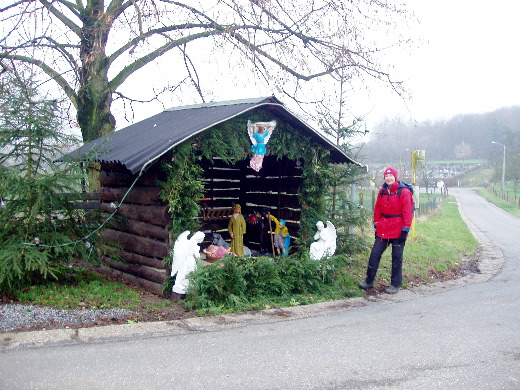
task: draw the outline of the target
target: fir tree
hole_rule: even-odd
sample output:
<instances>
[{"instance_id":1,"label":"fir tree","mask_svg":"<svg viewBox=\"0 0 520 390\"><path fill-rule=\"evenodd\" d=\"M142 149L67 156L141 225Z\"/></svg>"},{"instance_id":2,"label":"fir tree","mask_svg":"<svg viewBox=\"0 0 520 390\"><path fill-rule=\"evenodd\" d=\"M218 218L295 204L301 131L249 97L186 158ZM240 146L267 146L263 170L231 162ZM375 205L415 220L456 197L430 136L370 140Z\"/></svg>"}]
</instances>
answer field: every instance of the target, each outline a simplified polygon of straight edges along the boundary
<instances>
[{"instance_id":1,"label":"fir tree","mask_svg":"<svg viewBox=\"0 0 520 390\"><path fill-rule=\"evenodd\" d=\"M63 148L77 142L75 138L60 131L61 125L58 115L57 101L40 98L36 92L34 82L23 80L18 74L10 73L3 77L0 87L0 178L0 195L2 199L0 211L0 291L10 291L27 286L39 280L56 279L73 258L88 255L89 245L84 239L84 215L73 207L70 194L76 193L81 189L80 181L83 176L80 167L76 164L63 164L59 166L53 162Z\"/></svg>"}]
</instances>

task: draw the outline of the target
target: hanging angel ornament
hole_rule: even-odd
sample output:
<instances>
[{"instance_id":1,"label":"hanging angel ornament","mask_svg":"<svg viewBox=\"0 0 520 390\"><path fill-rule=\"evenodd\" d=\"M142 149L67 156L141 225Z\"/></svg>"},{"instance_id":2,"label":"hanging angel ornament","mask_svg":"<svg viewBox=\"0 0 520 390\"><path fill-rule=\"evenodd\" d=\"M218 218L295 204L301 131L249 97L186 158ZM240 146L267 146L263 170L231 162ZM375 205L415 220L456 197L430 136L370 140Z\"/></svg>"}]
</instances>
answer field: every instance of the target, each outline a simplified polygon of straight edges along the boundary
<instances>
[{"instance_id":1,"label":"hanging angel ornament","mask_svg":"<svg viewBox=\"0 0 520 390\"><path fill-rule=\"evenodd\" d=\"M195 270L197 266L196 260L200 258L200 249L198 245L204 240L205 234L202 232L195 232L192 237L188 240L189 231L185 231L180 234L175 242L173 250L173 255L171 277L177 275L172 291L173 292L179 294L186 294L189 282L188 278L189 274Z\"/></svg>"},{"instance_id":2,"label":"hanging angel ornament","mask_svg":"<svg viewBox=\"0 0 520 390\"><path fill-rule=\"evenodd\" d=\"M327 221L325 226L322 221L318 221L317 225L317 231L314 237L315 242L311 244L310 249L310 258L313 260L319 260L333 256L336 250L336 240L337 236L336 229L333 224L329 221Z\"/></svg>"},{"instance_id":3,"label":"hanging angel ornament","mask_svg":"<svg viewBox=\"0 0 520 390\"><path fill-rule=\"evenodd\" d=\"M254 154L250 161L250 167L258 172L262 167L264 155L265 155L267 150L266 145L268 142L276 125L276 121L272 120L274 121L268 122L259 122L253 123L249 121L247 123L248 132L252 145L251 150Z\"/></svg>"}]
</instances>

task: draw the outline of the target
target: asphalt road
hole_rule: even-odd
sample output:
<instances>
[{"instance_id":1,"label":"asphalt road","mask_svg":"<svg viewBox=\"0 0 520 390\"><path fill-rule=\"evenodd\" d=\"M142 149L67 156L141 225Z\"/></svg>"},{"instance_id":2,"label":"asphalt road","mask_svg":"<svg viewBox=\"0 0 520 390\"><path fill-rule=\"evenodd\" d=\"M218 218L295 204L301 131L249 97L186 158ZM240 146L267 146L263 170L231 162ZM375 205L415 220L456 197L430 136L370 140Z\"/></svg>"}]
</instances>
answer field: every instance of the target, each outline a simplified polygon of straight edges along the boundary
<instances>
[{"instance_id":1,"label":"asphalt road","mask_svg":"<svg viewBox=\"0 0 520 390\"><path fill-rule=\"evenodd\" d=\"M55 340L13 344L15 335L3 340L5 348L0 351L0 389L213 389L270 389L429 389L520 389L520 219L509 216L469 190L450 190L458 199L462 211L475 235L483 244L483 256L502 267L486 276L486 271L472 279L416 291L402 291L394 297L389 296L371 301L365 299L347 300L315 315L298 316L282 312L273 317L258 315L259 320L235 322L229 317L208 320L213 325L205 325L201 322L185 325L182 331L171 323L163 324L160 332L140 333L83 338L77 332L66 342Z\"/></svg>"}]
</instances>

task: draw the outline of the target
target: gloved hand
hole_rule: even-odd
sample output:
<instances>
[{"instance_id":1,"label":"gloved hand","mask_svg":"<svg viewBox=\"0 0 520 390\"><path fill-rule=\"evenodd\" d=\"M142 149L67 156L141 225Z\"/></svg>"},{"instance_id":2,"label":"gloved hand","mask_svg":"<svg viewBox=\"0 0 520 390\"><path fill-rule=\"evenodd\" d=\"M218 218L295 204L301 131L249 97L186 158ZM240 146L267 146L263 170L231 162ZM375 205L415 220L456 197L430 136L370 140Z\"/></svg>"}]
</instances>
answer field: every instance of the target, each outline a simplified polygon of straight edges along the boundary
<instances>
[{"instance_id":1,"label":"gloved hand","mask_svg":"<svg viewBox=\"0 0 520 390\"><path fill-rule=\"evenodd\" d=\"M408 232L406 231L401 231L401 233L399 239L399 240L404 241L406 241L408 234Z\"/></svg>"}]
</instances>

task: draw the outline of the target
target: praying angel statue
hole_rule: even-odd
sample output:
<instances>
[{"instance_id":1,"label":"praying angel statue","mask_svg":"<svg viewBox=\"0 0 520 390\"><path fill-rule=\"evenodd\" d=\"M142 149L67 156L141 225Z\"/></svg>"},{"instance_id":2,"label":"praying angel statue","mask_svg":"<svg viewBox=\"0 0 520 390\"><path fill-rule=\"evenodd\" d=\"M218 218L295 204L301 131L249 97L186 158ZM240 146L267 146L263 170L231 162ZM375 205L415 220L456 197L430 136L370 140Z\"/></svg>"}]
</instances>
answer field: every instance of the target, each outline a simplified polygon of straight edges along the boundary
<instances>
[{"instance_id":1,"label":"praying angel statue","mask_svg":"<svg viewBox=\"0 0 520 390\"><path fill-rule=\"evenodd\" d=\"M252 143L251 150L254 154L250 161L250 167L256 171L259 172L262 167L264 155L265 155L267 150L266 145L268 142L276 125L276 121L272 120L274 121L268 122L259 122L253 123L249 121L247 123L248 132L250 139Z\"/></svg>"},{"instance_id":2,"label":"praying angel statue","mask_svg":"<svg viewBox=\"0 0 520 390\"><path fill-rule=\"evenodd\" d=\"M197 268L197 264L196 260L200 258L200 250L199 245L204 240L205 234L199 231L195 232L192 237L188 240L189 231L185 231L180 234L175 242L173 250L173 255L171 277L177 275L172 291L173 292L179 294L186 294L189 282L188 278L189 274Z\"/></svg>"},{"instance_id":3,"label":"praying angel statue","mask_svg":"<svg viewBox=\"0 0 520 390\"><path fill-rule=\"evenodd\" d=\"M336 240L337 236L336 229L333 224L328 220L325 227L322 221L318 221L316 225L318 230L314 236L315 242L311 244L310 249L310 258L313 260L319 260L333 256L336 250Z\"/></svg>"}]
</instances>

